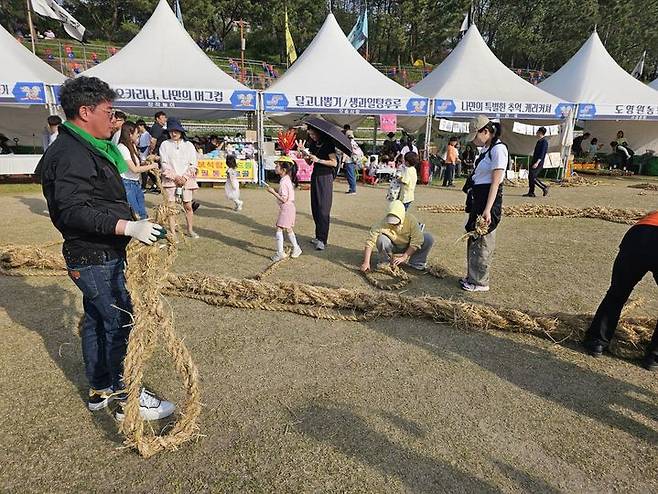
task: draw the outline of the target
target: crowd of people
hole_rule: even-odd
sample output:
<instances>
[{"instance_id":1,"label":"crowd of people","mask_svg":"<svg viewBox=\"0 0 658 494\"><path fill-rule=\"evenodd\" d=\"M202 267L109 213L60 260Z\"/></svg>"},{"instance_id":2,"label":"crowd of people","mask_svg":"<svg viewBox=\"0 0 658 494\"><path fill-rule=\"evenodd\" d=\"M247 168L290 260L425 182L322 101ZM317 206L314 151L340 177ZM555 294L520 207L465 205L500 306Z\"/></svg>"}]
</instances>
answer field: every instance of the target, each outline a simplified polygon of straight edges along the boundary
<instances>
[{"instance_id":1,"label":"crowd of people","mask_svg":"<svg viewBox=\"0 0 658 494\"><path fill-rule=\"evenodd\" d=\"M169 202L179 201L184 205L187 235L197 238L193 228L193 202L198 154L180 121L159 112L149 130L143 122L131 122L111 107L117 94L102 80L84 76L64 82L59 97L67 120L56 129L57 137L49 144L37 168L51 220L64 238L62 251L71 280L83 294L84 319L81 330L82 352L89 386L88 409L95 412L117 401L116 418L122 421L127 398L122 373L130 327L131 301L125 282L126 246L131 238L149 245L166 236L165 227L149 221L144 207L140 175L161 168L163 190ZM458 285L467 292L484 292L490 289L490 271L496 244L497 228L502 220L503 182L510 155L501 135L501 126L482 115L473 120L466 140L480 151L462 191L466 192L467 270ZM420 158L412 140L398 150L403 166L395 173L402 185L398 198L393 198L381 221L372 226L365 240L360 270L371 271L371 258L376 249L380 262L424 272L435 239L411 212ZM650 270L658 282L658 257L646 253L658 253L658 213L652 213L627 233L614 266L612 285L599 308L585 340L589 354L601 355L610 344L623 306L634 286ZM335 174L339 163L336 139L309 123L307 141L297 140L297 150L313 167L311 178L311 206L315 229L311 243L320 252L328 247ZM275 247L274 262L288 256L284 248L285 235L292 246L291 258L303 254L295 233L296 164L292 158L284 154L275 160L279 186L265 188L278 202L279 212L274 228ZM175 406L143 388L140 397L140 414L149 421L172 415ZM235 169L235 158L230 156L226 195L240 209L239 185L230 171ZM658 327L643 362L648 369L658 369ZM452 149L446 167L454 166L456 150ZM388 152L398 149L394 139L388 138ZM543 152L543 130L538 133L538 149ZM175 232L173 221L168 227ZM534 163L541 166L540 157Z\"/></svg>"}]
</instances>

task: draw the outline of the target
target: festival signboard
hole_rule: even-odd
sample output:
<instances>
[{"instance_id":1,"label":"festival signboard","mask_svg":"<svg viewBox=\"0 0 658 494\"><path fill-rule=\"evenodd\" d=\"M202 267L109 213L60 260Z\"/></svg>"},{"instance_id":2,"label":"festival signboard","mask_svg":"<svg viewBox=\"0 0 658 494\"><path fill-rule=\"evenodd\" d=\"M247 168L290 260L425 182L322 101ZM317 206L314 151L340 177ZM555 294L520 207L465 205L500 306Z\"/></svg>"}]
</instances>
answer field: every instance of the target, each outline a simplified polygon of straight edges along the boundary
<instances>
[{"instance_id":1,"label":"festival signboard","mask_svg":"<svg viewBox=\"0 0 658 494\"><path fill-rule=\"evenodd\" d=\"M198 89L164 88L124 86L115 86L114 89L118 96L114 103L115 108L167 108L190 109L248 111L256 111L257 91L246 90Z\"/></svg>"},{"instance_id":2,"label":"festival signboard","mask_svg":"<svg viewBox=\"0 0 658 494\"><path fill-rule=\"evenodd\" d=\"M383 97L373 96L319 95L282 93L268 92L263 93L264 111L269 112L345 114L383 115L389 114L415 116L426 116L429 108L429 99L420 97Z\"/></svg>"},{"instance_id":3,"label":"festival signboard","mask_svg":"<svg viewBox=\"0 0 658 494\"><path fill-rule=\"evenodd\" d=\"M17 104L26 105L42 105L46 104L46 89L44 84L40 82L10 81L0 81L0 104L9 104L13 105Z\"/></svg>"},{"instance_id":4,"label":"festival signboard","mask_svg":"<svg viewBox=\"0 0 658 494\"><path fill-rule=\"evenodd\" d=\"M471 117L482 114L494 118L547 119L560 119L565 117L574 105L567 103L544 103L497 101L467 100L435 99L434 117Z\"/></svg>"},{"instance_id":5,"label":"festival signboard","mask_svg":"<svg viewBox=\"0 0 658 494\"><path fill-rule=\"evenodd\" d=\"M656 104L607 104L579 103L578 110L577 118L583 120L658 120L658 95L656 98Z\"/></svg>"},{"instance_id":6,"label":"festival signboard","mask_svg":"<svg viewBox=\"0 0 658 494\"><path fill-rule=\"evenodd\" d=\"M198 162L196 178L198 182L226 182L226 174L227 168L225 159L200 159ZM243 160L237 159L237 170L238 181L243 182L257 182L257 164L255 160Z\"/></svg>"}]
</instances>

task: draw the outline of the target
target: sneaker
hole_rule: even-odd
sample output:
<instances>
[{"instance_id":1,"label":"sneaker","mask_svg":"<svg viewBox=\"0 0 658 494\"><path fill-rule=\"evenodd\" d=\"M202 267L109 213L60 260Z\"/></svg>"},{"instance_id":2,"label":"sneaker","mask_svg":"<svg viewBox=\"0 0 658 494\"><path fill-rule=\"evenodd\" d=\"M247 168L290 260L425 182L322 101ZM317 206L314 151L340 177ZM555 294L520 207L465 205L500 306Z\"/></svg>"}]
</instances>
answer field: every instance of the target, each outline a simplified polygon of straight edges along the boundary
<instances>
[{"instance_id":1,"label":"sneaker","mask_svg":"<svg viewBox=\"0 0 658 494\"><path fill-rule=\"evenodd\" d=\"M192 209L194 213L200 206L200 203L196 201L192 201Z\"/></svg>"},{"instance_id":2,"label":"sneaker","mask_svg":"<svg viewBox=\"0 0 658 494\"><path fill-rule=\"evenodd\" d=\"M315 246L319 243L319 242L320 241L315 238L314 238L310 240L310 243L314 245Z\"/></svg>"},{"instance_id":3,"label":"sneaker","mask_svg":"<svg viewBox=\"0 0 658 494\"><path fill-rule=\"evenodd\" d=\"M173 403L159 399L156 395L143 387L139 398L140 404L140 414L143 419L149 421L162 419L172 415L175 409L175 405ZM124 392L120 394L122 400L119 405L119 407L115 413L115 418L119 421L124 420L125 414L123 408L128 395Z\"/></svg>"},{"instance_id":4,"label":"sneaker","mask_svg":"<svg viewBox=\"0 0 658 494\"><path fill-rule=\"evenodd\" d=\"M356 191L348 191L347 193L346 191L346 195L356 195Z\"/></svg>"},{"instance_id":5,"label":"sneaker","mask_svg":"<svg viewBox=\"0 0 658 494\"><path fill-rule=\"evenodd\" d=\"M535 197L537 196L533 193L527 193L522 196L523 197Z\"/></svg>"},{"instance_id":6,"label":"sneaker","mask_svg":"<svg viewBox=\"0 0 658 494\"><path fill-rule=\"evenodd\" d=\"M427 265L425 264L408 264L409 267L415 270L422 272L426 271L427 267Z\"/></svg>"},{"instance_id":7,"label":"sneaker","mask_svg":"<svg viewBox=\"0 0 658 494\"><path fill-rule=\"evenodd\" d=\"M469 283L467 277L463 277L458 279L459 284L462 285Z\"/></svg>"},{"instance_id":8,"label":"sneaker","mask_svg":"<svg viewBox=\"0 0 658 494\"><path fill-rule=\"evenodd\" d=\"M583 340L582 344L586 351L589 356L598 357L602 356L605 350L605 346L599 342L595 341Z\"/></svg>"},{"instance_id":9,"label":"sneaker","mask_svg":"<svg viewBox=\"0 0 658 494\"><path fill-rule=\"evenodd\" d=\"M197 239L200 238L198 234L196 232L192 231L193 232L188 232L186 235L193 239Z\"/></svg>"},{"instance_id":10,"label":"sneaker","mask_svg":"<svg viewBox=\"0 0 658 494\"><path fill-rule=\"evenodd\" d=\"M547 186L543 191L543 195L544 197L548 196L549 192L549 187Z\"/></svg>"},{"instance_id":11,"label":"sneaker","mask_svg":"<svg viewBox=\"0 0 658 494\"><path fill-rule=\"evenodd\" d=\"M292 250L291 257L293 258L297 258L302 254L302 250L299 246L296 248Z\"/></svg>"},{"instance_id":12,"label":"sneaker","mask_svg":"<svg viewBox=\"0 0 658 494\"><path fill-rule=\"evenodd\" d=\"M427 226L423 223L418 223L419 229L422 231L420 232L424 232L425 226Z\"/></svg>"},{"instance_id":13,"label":"sneaker","mask_svg":"<svg viewBox=\"0 0 658 494\"><path fill-rule=\"evenodd\" d=\"M489 286L478 285L472 283L466 282L461 284L461 288L466 291L471 292L487 292L490 290Z\"/></svg>"},{"instance_id":14,"label":"sneaker","mask_svg":"<svg viewBox=\"0 0 658 494\"><path fill-rule=\"evenodd\" d=\"M282 252L280 253L278 252L269 258L274 262L278 262L288 257L288 254L284 253L286 252ZM300 252L301 254L301 250L300 248Z\"/></svg>"},{"instance_id":15,"label":"sneaker","mask_svg":"<svg viewBox=\"0 0 658 494\"><path fill-rule=\"evenodd\" d=\"M241 211L243 208L243 201L239 200L238 199L236 207L236 211Z\"/></svg>"},{"instance_id":16,"label":"sneaker","mask_svg":"<svg viewBox=\"0 0 658 494\"><path fill-rule=\"evenodd\" d=\"M318 240L316 244L315 245L316 250L321 251L325 250L326 247L324 243L323 242Z\"/></svg>"},{"instance_id":17,"label":"sneaker","mask_svg":"<svg viewBox=\"0 0 658 494\"><path fill-rule=\"evenodd\" d=\"M91 388L89 389L88 404L88 409L91 411L95 411L100 410L107 407L110 402L114 400L116 396L114 393L112 388L108 387L103 389L98 390Z\"/></svg>"}]
</instances>

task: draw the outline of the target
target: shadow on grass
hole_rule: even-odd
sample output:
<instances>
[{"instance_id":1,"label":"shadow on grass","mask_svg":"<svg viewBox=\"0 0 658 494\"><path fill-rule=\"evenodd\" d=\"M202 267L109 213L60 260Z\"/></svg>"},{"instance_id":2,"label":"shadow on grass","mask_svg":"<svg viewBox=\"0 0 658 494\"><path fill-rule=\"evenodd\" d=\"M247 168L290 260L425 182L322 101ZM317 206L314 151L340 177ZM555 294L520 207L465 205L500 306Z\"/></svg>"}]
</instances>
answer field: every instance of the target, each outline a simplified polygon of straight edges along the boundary
<instances>
[{"instance_id":1,"label":"shadow on grass","mask_svg":"<svg viewBox=\"0 0 658 494\"><path fill-rule=\"evenodd\" d=\"M364 418L343 405L329 402L313 404L294 410L297 431L318 442L333 447L343 454L380 471L382 475L396 477L413 493L431 493L457 491L464 492L499 492L495 487L456 468L447 463L423 454L396 443L384 434L373 429Z\"/></svg>"}]
</instances>

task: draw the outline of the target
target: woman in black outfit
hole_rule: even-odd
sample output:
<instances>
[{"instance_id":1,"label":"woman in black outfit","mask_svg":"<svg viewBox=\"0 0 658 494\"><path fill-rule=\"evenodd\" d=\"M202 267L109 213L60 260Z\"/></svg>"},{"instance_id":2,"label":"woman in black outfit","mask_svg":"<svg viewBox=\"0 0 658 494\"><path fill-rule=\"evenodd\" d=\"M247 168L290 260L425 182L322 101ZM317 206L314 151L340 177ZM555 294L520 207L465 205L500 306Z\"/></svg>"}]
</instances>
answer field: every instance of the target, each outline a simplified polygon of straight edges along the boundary
<instances>
[{"instance_id":1,"label":"woman in black outfit","mask_svg":"<svg viewBox=\"0 0 658 494\"><path fill-rule=\"evenodd\" d=\"M306 155L306 160L314 165L311 177L311 206L315 227L315 238L311 240L317 250L324 250L327 244L330 222L330 214L332 203L334 173L337 165L336 150L333 141L323 133L311 127L308 127L308 134L311 140L307 152L304 148L304 142L297 144Z\"/></svg>"}]
</instances>

